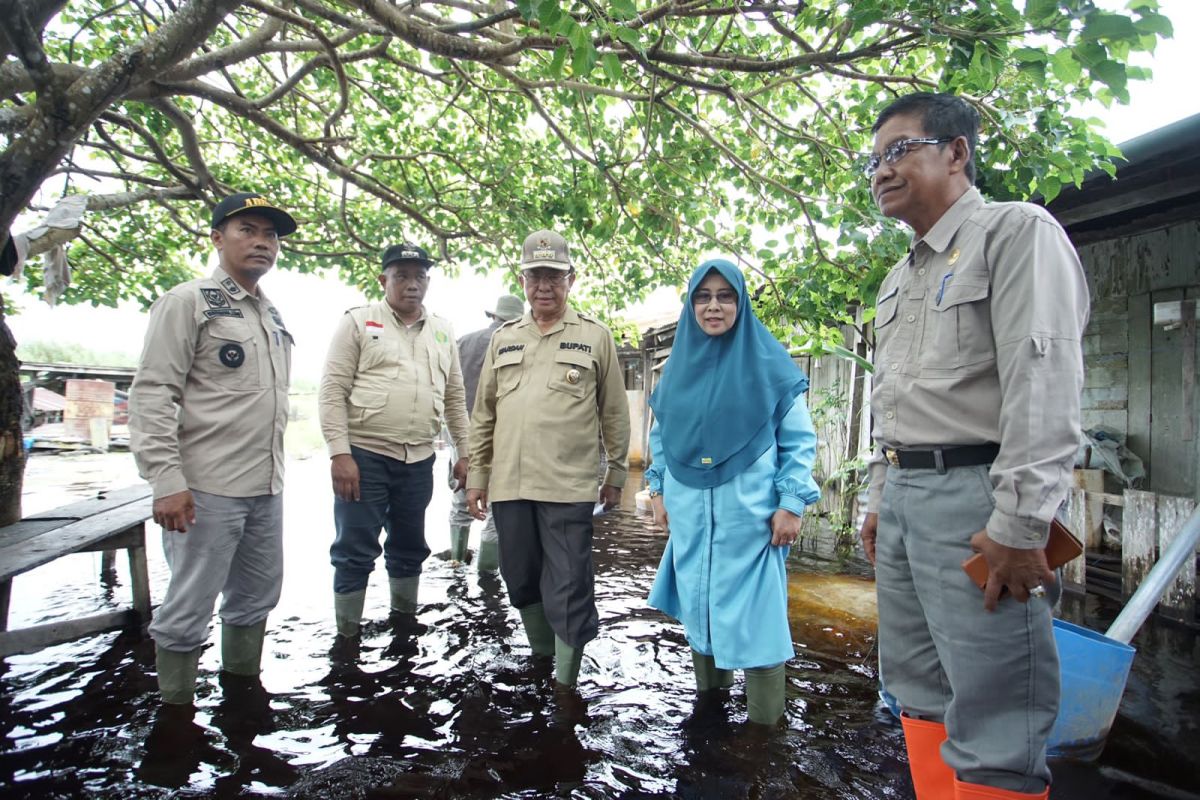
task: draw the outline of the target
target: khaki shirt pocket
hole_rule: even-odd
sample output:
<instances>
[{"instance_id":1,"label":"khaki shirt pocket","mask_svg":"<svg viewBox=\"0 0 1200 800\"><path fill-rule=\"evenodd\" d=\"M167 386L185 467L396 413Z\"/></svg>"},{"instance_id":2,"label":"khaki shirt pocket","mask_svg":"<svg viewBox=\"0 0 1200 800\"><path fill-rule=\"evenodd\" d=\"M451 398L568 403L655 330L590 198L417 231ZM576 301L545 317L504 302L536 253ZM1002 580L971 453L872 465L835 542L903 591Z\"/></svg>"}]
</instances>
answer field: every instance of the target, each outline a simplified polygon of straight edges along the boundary
<instances>
[{"instance_id":1,"label":"khaki shirt pocket","mask_svg":"<svg viewBox=\"0 0 1200 800\"><path fill-rule=\"evenodd\" d=\"M262 387L257 350L252 331L245 319L219 317L210 320L203 326L195 359L203 379L222 389L241 392L259 391Z\"/></svg>"},{"instance_id":2,"label":"khaki shirt pocket","mask_svg":"<svg viewBox=\"0 0 1200 800\"><path fill-rule=\"evenodd\" d=\"M500 398L515 390L520 384L523 373L524 348L520 349L510 350L496 357L493 363L493 368L496 378L496 397Z\"/></svg>"},{"instance_id":3,"label":"khaki shirt pocket","mask_svg":"<svg viewBox=\"0 0 1200 800\"><path fill-rule=\"evenodd\" d=\"M386 406L388 398L388 391L376 387L356 385L352 387L348 400L351 416L359 421L364 421L381 412Z\"/></svg>"},{"instance_id":4,"label":"khaki shirt pocket","mask_svg":"<svg viewBox=\"0 0 1200 800\"><path fill-rule=\"evenodd\" d=\"M940 374L949 371L978 372L995 361L995 350L990 315L990 287L986 274L969 273L945 279L944 285L929 294L920 359L923 374Z\"/></svg>"},{"instance_id":5,"label":"khaki shirt pocket","mask_svg":"<svg viewBox=\"0 0 1200 800\"><path fill-rule=\"evenodd\" d=\"M882 292L877 301L876 307L875 324L876 329L884 327L891 323L895 318L899 303L899 288L895 287L886 292Z\"/></svg>"},{"instance_id":6,"label":"khaki shirt pocket","mask_svg":"<svg viewBox=\"0 0 1200 800\"><path fill-rule=\"evenodd\" d=\"M549 389L565 393L577 398L596 396L596 374L595 363L589 354L573 350L560 350L555 355L554 364L551 369L548 385Z\"/></svg>"},{"instance_id":7,"label":"khaki shirt pocket","mask_svg":"<svg viewBox=\"0 0 1200 800\"><path fill-rule=\"evenodd\" d=\"M395 376L399 374L399 361L398 344L385 334L376 338L370 335L362 334L358 368L360 372L369 371L382 371L387 374Z\"/></svg>"}]
</instances>

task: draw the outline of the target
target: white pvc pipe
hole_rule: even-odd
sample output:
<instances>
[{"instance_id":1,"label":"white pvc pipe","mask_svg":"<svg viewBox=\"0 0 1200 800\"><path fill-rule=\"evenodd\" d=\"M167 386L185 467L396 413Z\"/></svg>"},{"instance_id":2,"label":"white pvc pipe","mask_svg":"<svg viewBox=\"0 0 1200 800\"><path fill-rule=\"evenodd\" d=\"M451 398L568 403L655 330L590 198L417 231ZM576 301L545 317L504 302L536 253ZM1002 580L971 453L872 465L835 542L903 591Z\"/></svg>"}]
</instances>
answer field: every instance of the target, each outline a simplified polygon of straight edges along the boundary
<instances>
[{"instance_id":1,"label":"white pvc pipe","mask_svg":"<svg viewBox=\"0 0 1200 800\"><path fill-rule=\"evenodd\" d=\"M1198 542L1200 542L1200 506L1198 506L1185 523L1183 530L1165 551L1108 630L1105 636L1127 645L1154 609L1168 585L1189 559L1194 559Z\"/></svg>"}]
</instances>

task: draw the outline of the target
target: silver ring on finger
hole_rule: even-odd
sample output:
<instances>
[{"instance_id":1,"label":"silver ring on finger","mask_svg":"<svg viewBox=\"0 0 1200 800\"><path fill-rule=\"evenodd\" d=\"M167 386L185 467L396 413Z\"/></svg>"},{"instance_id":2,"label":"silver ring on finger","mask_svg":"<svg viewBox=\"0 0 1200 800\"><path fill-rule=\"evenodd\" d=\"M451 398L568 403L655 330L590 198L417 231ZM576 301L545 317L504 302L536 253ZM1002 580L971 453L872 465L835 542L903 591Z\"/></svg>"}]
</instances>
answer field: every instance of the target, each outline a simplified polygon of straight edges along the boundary
<instances>
[{"instance_id":1,"label":"silver ring on finger","mask_svg":"<svg viewBox=\"0 0 1200 800\"><path fill-rule=\"evenodd\" d=\"M1029 596L1041 599L1046 596L1046 588L1040 584L1029 589Z\"/></svg>"}]
</instances>

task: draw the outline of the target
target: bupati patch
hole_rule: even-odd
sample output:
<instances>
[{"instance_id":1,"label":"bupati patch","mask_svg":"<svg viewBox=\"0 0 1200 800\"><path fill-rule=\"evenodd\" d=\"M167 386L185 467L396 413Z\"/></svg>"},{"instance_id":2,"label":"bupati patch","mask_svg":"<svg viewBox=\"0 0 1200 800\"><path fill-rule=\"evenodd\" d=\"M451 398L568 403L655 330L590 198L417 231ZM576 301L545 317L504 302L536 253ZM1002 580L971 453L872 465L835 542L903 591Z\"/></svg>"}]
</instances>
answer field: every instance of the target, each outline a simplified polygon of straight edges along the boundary
<instances>
[{"instance_id":1,"label":"bupati patch","mask_svg":"<svg viewBox=\"0 0 1200 800\"><path fill-rule=\"evenodd\" d=\"M560 350L578 351L590 354L592 353L592 346L588 344L576 342L560 342L559 347Z\"/></svg>"},{"instance_id":2,"label":"bupati patch","mask_svg":"<svg viewBox=\"0 0 1200 800\"><path fill-rule=\"evenodd\" d=\"M224 343L219 350L219 358L222 364L229 368L239 368L244 364L245 358L245 351L241 345L234 343Z\"/></svg>"},{"instance_id":3,"label":"bupati patch","mask_svg":"<svg viewBox=\"0 0 1200 800\"><path fill-rule=\"evenodd\" d=\"M218 289L206 288L202 288L201 291L207 305L212 308L225 308L229 307L229 303L225 293Z\"/></svg>"}]
</instances>

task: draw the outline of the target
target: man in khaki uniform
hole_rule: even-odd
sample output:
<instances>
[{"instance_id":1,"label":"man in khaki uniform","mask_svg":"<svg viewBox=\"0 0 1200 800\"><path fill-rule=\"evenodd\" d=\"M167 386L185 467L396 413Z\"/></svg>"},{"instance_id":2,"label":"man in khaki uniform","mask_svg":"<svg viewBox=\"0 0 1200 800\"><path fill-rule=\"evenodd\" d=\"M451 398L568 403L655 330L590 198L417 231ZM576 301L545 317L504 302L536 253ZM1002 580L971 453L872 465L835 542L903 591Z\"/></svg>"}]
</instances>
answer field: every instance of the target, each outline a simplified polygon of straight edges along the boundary
<instances>
[{"instance_id":1,"label":"man in khaki uniform","mask_svg":"<svg viewBox=\"0 0 1200 800\"><path fill-rule=\"evenodd\" d=\"M861 538L877 572L881 676L886 688L898 699L917 797L964 800L1046 798L1051 775L1046 763L1046 743L1057 713L1060 677L1050 614L1057 587L1043 555L1051 521L1065 496L1079 437L1079 404L1083 379L1081 339L1088 314L1088 292L1080 262L1064 231L1045 209L1025 203L988 203L973 189L978 115L964 100L950 95L919 93L897 99L878 117L868 170L873 194L883 214L908 224L915 234L909 252L887 275L877 296L875 382L871 400L874 438L880 448L870 463L870 499ZM983 552L991 573L983 594L959 566L974 550Z\"/></svg>"},{"instance_id":2,"label":"man in khaki uniform","mask_svg":"<svg viewBox=\"0 0 1200 800\"><path fill-rule=\"evenodd\" d=\"M153 304L145 345L130 393L130 445L141 473L154 489L153 519L163 527L164 552L172 574L166 595L149 629L156 643L158 683L165 704L192 704L198 661L217 596L222 593L222 672L257 679L267 616L279 600L283 569L282 537L283 435L288 417L288 393L292 340L277 310L257 285L275 263L281 238L297 229L293 218L257 193L238 193L219 202L212 213L212 239L221 261L210 277L175 286Z\"/></svg>"},{"instance_id":3,"label":"man in khaki uniform","mask_svg":"<svg viewBox=\"0 0 1200 800\"><path fill-rule=\"evenodd\" d=\"M604 325L572 309L566 302L575 277L566 240L551 231L538 231L524 240L521 283L532 310L518 320L504 324L493 334L485 358L472 417L468 501L473 516L483 519L490 504L499 536L501 570L512 604L519 610L534 653L556 658L556 678L560 687L575 686L584 645L597 635L592 558L592 516L597 497L598 440L602 437L608 464L598 496L605 509L617 505L626 478L630 423L623 378L612 335Z\"/></svg>"},{"instance_id":4,"label":"man in khaki uniform","mask_svg":"<svg viewBox=\"0 0 1200 800\"><path fill-rule=\"evenodd\" d=\"M392 612L414 614L422 565L430 552L424 537L425 510L432 496L435 454L433 442L445 420L458 453L467 451L467 413L463 380L453 329L447 321L427 313L423 305L433 261L421 247L407 243L391 246L384 252L379 280L386 296L382 301L347 311L335 333L329 349L319 397L322 431L330 453L336 535L330 551L334 568L335 618L339 635L352 640L358 634L369 576L380 553L379 534L382 527L387 533L382 549L389 578ZM454 464L454 479L466 481L466 458Z\"/></svg>"}]
</instances>

